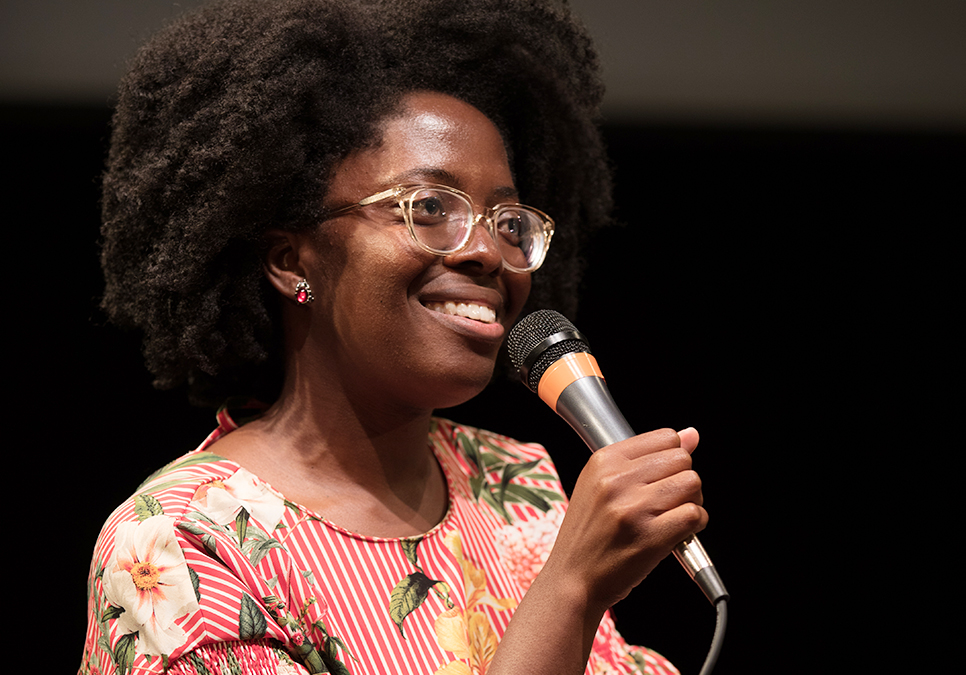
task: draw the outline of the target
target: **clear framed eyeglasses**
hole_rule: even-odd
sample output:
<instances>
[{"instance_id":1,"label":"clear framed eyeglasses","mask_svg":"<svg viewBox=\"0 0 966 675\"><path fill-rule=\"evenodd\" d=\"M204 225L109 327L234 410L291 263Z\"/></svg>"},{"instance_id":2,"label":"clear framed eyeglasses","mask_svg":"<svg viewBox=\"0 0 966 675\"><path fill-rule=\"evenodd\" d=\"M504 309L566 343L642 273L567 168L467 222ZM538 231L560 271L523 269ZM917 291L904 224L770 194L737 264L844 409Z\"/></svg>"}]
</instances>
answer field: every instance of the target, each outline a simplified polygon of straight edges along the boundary
<instances>
[{"instance_id":1,"label":"clear framed eyeglasses","mask_svg":"<svg viewBox=\"0 0 966 675\"><path fill-rule=\"evenodd\" d=\"M358 208L390 200L395 201L401 210L412 239L421 249L439 256L451 255L465 248L471 239L473 229L481 218L485 220L491 237L496 242L506 268L516 272L533 272L543 264L554 230L554 221L538 209L520 204L500 204L477 214L470 195L450 187L431 184L397 185L368 197L357 203L328 212L325 219L329 220Z\"/></svg>"}]
</instances>

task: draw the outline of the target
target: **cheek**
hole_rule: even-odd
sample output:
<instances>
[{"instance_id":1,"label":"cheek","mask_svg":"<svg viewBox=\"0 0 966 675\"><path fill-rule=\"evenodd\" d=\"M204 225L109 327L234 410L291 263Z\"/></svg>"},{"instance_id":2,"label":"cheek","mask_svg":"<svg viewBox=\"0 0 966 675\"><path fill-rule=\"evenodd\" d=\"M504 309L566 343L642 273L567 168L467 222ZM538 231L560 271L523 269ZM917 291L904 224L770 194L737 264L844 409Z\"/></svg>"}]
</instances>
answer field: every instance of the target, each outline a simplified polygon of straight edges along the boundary
<instances>
[{"instance_id":1,"label":"cheek","mask_svg":"<svg viewBox=\"0 0 966 675\"><path fill-rule=\"evenodd\" d=\"M381 232L366 237L364 229L347 242L343 267L327 275L329 280L334 311L350 321L377 324L383 321L401 320L400 311L405 309L411 287L420 277L432 260L427 261L421 251L415 251L392 233Z\"/></svg>"},{"instance_id":2,"label":"cheek","mask_svg":"<svg viewBox=\"0 0 966 675\"><path fill-rule=\"evenodd\" d=\"M506 273L506 287L509 301L507 311L507 325L514 323L527 300L531 289L531 274Z\"/></svg>"}]
</instances>

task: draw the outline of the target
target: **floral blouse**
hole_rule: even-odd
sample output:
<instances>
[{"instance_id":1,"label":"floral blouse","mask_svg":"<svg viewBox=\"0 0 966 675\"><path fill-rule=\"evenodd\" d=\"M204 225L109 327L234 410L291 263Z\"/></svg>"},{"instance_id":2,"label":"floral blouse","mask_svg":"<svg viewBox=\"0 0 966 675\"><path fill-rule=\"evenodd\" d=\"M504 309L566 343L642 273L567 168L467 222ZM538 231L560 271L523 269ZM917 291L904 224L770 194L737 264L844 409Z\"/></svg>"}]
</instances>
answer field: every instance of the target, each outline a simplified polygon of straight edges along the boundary
<instances>
[{"instance_id":1,"label":"floral blouse","mask_svg":"<svg viewBox=\"0 0 966 675\"><path fill-rule=\"evenodd\" d=\"M428 438L448 482L449 508L442 522L422 536L398 539L357 535L290 501L248 471L208 450L210 445L239 425L222 409L218 427L200 447L157 472L107 520L95 548L88 585L89 621L80 674L148 673L264 675L309 673L483 675L513 612L547 558L567 505L552 462L543 448L436 418ZM625 645L608 612L598 629L586 673L644 673L659 675L678 673L668 661L651 650Z\"/></svg>"}]
</instances>

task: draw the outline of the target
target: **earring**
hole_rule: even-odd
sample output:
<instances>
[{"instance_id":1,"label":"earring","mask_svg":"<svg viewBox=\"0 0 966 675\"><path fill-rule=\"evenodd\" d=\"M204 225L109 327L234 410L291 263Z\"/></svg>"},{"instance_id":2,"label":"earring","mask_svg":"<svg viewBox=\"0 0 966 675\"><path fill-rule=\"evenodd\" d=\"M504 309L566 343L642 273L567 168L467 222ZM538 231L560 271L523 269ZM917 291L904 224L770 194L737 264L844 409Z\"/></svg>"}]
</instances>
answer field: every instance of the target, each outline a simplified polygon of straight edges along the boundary
<instances>
[{"instance_id":1,"label":"earring","mask_svg":"<svg viewBox=\"0 0 966 675\"><path fill-rule=\"evenodd\" d=\"M303 278L297 284L295 288L295 298L298 304L303 305L310 303L314 301L314 296L308 283L307 279Z\"/></svg>"}]
</instances>

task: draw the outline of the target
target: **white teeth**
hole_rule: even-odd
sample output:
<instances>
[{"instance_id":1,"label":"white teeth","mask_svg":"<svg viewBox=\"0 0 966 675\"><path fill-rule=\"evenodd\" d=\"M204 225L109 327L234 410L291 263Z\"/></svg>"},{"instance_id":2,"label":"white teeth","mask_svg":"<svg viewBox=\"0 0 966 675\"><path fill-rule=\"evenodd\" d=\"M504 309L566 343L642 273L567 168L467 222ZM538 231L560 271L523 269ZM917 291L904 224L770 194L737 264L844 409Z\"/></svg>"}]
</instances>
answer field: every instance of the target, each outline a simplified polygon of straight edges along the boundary
<instances>
[{"instance_id":1,"label":"white teeth","mask_svg":"<svg viewBox=\"0 0 966 675\"><path fill-rule=\"evenodd\" d=\"M468 318L487 323L494 323L496 320L496 313L492 308L485 306L472 303L457 303L452 301L448 301L444 303L434 302L426 305L430 310L446 314Z\"/></svg>"}]
</instances>

